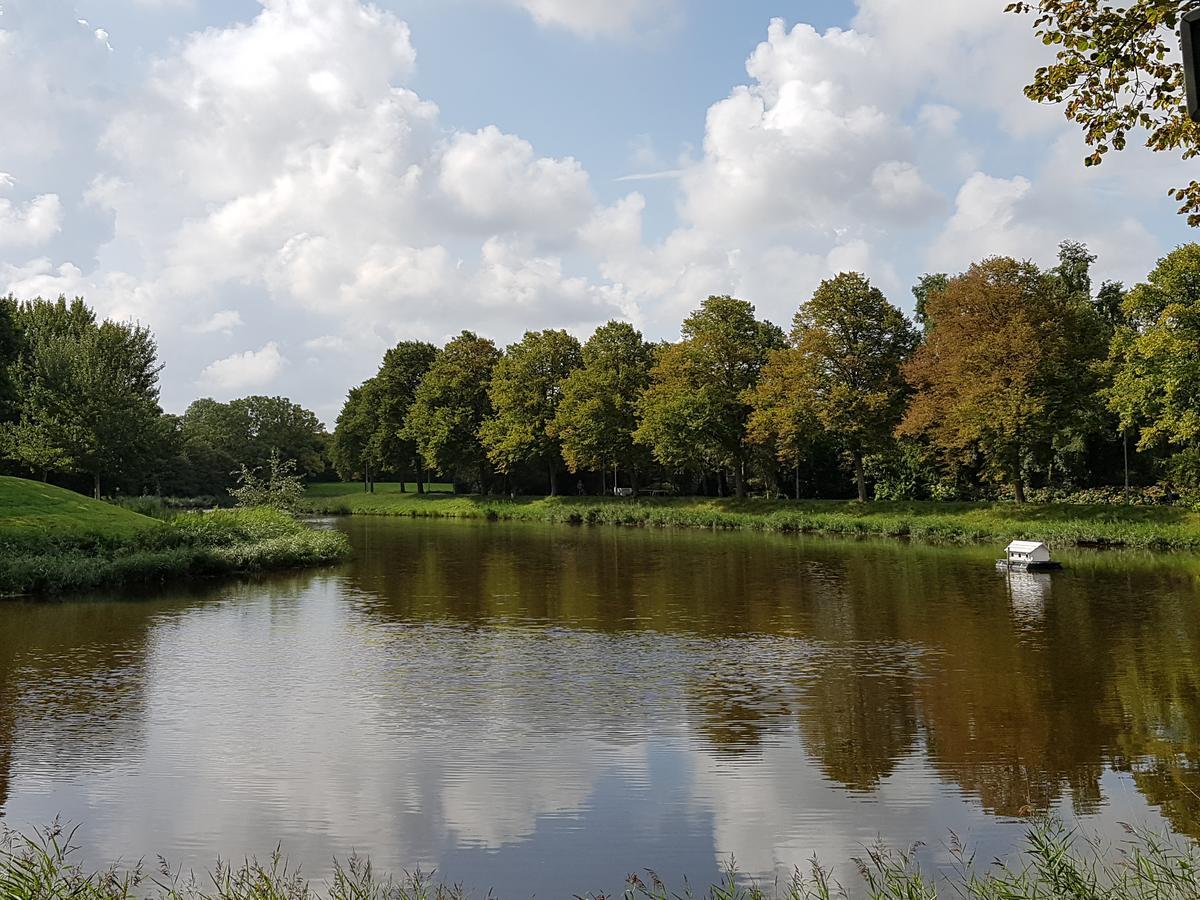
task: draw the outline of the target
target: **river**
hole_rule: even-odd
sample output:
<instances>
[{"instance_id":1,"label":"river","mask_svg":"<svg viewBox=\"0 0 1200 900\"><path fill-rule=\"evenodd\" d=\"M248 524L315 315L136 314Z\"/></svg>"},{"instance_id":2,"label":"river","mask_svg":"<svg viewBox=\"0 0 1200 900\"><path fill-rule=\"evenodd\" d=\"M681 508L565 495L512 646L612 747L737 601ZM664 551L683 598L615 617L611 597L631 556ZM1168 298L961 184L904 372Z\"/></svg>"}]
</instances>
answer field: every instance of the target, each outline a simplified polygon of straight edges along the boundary
<instances>
[{"instance_id":1,"label":"river","mask_svg":"<svg viewBox=\"0 0 1200 900\"><path fill-rule=\"evenodd\" d=\"M331 857L367 853L381 870L429 869L482 894L559 896L619 890L626 873L652 867L670 882L709 883L732 855L745 873L768 880L817 855L848 879L848 860L879 839L901 847L922 840L921 861L931 868L949 865L952 831L985 860L1012 852L1031 813L1052 812L1116 841L1123 821L1200 837L1200 562L1195 557L1073 553L1063 573L1006 577L993 568L996 551L769 535L361 518L323 522L349 534L357 559L337 569L129 596L0 603L0 818L21 830L61 818L81 825L77 838L92 863L164 856L182 868L206 869L218 856L268 855L277 843L318 882L328 875Z\"/></svg>"}]
</instances>

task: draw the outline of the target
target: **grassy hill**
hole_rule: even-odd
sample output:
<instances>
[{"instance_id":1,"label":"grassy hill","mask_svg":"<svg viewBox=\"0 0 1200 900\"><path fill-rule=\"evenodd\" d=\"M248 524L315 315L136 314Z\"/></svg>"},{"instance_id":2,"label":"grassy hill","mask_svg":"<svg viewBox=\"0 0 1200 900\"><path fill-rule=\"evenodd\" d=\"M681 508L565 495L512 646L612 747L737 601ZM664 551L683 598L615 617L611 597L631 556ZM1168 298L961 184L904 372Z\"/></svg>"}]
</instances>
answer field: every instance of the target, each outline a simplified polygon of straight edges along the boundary
<instances>
[{"instance_id":1,"label":"grassy hill","mask_svg":"<svg viewBox=\"0 0 1200 900\"><path fill-rule=\"evenodd\" d=\"M345 536L329 530L316 530L286 514L271 509L223 510L212 513L184 513L164 522L59 488L18 478L0 477L0 595L53 594L138 583L149 584L178 580L324 565L347 558L350 550Z\"/></svg>"},{"instance_id":2,"label":"grassy hill","mask_svg":"<svg viewBox=\"0 0 1200 900\"><path fill-rule=\"evenodd\" d=\"M69 490L38 482L12 477L0 476L0 536L21 537L85 535L117 539L129 539L149 530L165 527L162 522L101 501L97 501Z\"/></svg>"}]
</instances>

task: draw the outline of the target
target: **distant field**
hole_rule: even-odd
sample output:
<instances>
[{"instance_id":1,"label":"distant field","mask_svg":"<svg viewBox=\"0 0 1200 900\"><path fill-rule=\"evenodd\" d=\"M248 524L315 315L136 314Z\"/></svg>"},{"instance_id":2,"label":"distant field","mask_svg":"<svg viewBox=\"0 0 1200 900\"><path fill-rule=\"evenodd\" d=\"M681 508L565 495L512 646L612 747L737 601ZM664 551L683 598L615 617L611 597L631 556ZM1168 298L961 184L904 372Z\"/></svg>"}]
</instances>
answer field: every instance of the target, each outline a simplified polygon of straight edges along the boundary
<instances>
[{"instance_id":1,"label":"distant field","mask_svg":"<svg viewBox=\"0 0 1200 900\"><path fill-rule=\"evenodd\" d=\"M783 501L700 498L644 498L633 500L597 497L523 498L512 500L493 497L401 494L377 489L374 495L361 492L309 494L305 508L314 513L531 521L554 523L751 530L781 532L892 536L931 542L992 542L1023 538L1043 540L1054 546L1102 546L1200 550L1200 514L1169 507L1044 504L904 502L866 503L843 501Z\"/></svg>"},{"instance_id":2,"label":"distant field","mask_svg":"<svg viewBox=\"0 0 1200 900\"><path fill-rule=\"evenodd\" d=\"M315 483L308 485L306 493L309 498L339 497L349 495L365 493L362 482L350 483ZM401 484L397 482L377 482L375 486L375 494L401 494ZM431 483L426 485L426 489L432 492L443 493L453 493L453 485L448 483ZM405 491L416 494L416 484L411 482L404 485Z\"/></svg>"},{"instance_id":3,"label":"distant field","mask_svg":"<svg viewBox=\"0 0 1200 900\"><path fill-rule=\"evenodd\" d=\"M113 539L129 538L164 526L162 522L104 502L100 502L69 490L30 480L0 476L0 537L34 537L43 534L56 536L96 536Z\"/></svg>"}]
</instances>

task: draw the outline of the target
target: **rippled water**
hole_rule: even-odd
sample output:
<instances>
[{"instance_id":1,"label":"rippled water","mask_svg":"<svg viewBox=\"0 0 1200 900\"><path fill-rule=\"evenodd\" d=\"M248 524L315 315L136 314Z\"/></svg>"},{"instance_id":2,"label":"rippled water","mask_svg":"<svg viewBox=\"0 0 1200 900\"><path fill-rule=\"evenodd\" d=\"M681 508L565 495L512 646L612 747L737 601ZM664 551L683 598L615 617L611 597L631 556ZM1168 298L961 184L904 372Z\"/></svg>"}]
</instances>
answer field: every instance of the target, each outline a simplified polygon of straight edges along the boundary
<instances>
[{"instance_id":1,"label":"rippled water","mask_svg":"<svg viewBox=\"0 0 1200 900\"><path fill-rule=\"evenodd\" d=\"M357 560L341 569L157 595L44 604L0 603L0 814L14 827L71 819L93 862L163 854L179 865L203 868L219 855L267 854L278 842L317 879L325 876L332 856L365 851L384 869L435 868L448 879L505 896L617 890L627 872L651 866L670 879L712 880L731 854L746 872L769 879L814 855L841 866L878 837L901 846L924 840L927 865L947 865L951 829L987 858L1010 852L1023 834L1022 816L1045 810L1083 819L1087 828L1117 838L1123 820L1200 835L1200 563L1195 558L1078 554L1055 576L1006 577L994 571L991 551L749 535L358 519L336 521L357 546Z\"/></svg>"}]
</instances>

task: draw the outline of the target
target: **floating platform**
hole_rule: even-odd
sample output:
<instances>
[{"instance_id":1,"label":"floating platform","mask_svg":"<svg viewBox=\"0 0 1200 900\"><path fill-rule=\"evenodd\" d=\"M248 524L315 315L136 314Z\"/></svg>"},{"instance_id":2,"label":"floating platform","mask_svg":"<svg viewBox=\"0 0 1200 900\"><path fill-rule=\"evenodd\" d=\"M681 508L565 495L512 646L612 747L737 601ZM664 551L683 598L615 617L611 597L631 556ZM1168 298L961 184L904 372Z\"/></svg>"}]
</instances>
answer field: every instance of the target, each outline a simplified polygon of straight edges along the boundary
<instances>
[{"instance_id":1,"label":"floating platform","mask_svg":"<svg viewBox=\"0 0 1200 900\"><path fill-rule=\"evenodd\" d=\"M996 568L1001 571L1024 572L1035 572L1058 571L1063 569L1062 563L1050 560L1040 561L1031 561L1000 559L996 561Z\"/></svg>"}]
</instances>

